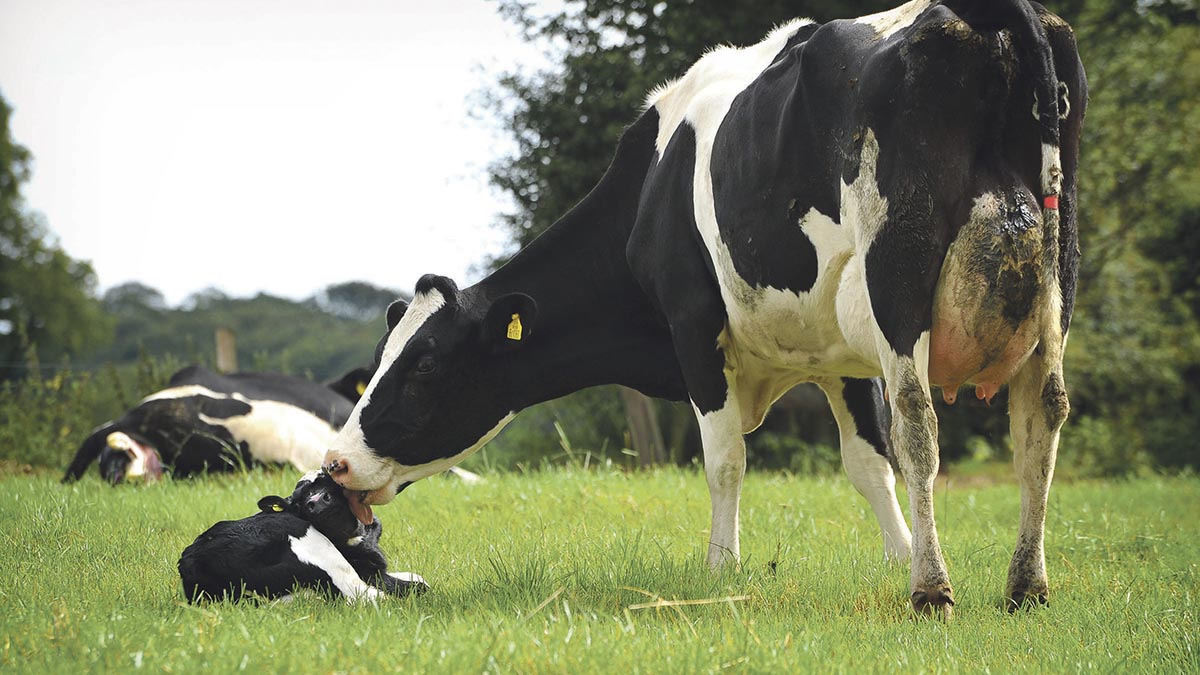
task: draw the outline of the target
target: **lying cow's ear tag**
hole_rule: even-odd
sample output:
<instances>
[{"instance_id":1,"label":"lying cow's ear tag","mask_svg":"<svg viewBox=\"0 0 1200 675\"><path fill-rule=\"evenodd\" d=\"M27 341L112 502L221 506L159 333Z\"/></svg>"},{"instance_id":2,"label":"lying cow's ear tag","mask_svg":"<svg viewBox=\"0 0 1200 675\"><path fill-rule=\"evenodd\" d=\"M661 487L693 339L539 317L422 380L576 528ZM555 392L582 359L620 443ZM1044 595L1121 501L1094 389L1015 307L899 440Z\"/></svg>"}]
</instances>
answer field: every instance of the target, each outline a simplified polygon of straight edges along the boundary
<instances>
[{"instance_id":1,"label":"lying cow's ear tag","mask_svg":"<svg viewBox=\"0 0 1200 675\"><path fill-rule=\"evenodd\" d=\"M281 512L287 509L287 501L280 497L272 495L264 497L258 501L258 506L262 512Z\"/></svg>"},{"instance_id":2,"label":"lying cow's ear tag","mask_svg":"<svg viewBox=\"0 0 1200 675\"><path fill-rule=\"evenodd\" d=\"M519 341L522 339L522 326L519 313L515 313L511 315L511 320L507 327L506 337L510 340Z\"/></svg>"},{"instance_id":3,"label":"lying cow's ear tag","mask_svg":"<svg viewBox=\"0 0 1200 675\"><path fill-rule=\"evenodd\" d=\"M356 386L356 390L357 394L361 397L365 392L367 386L366 382L359 381Z\"/></svg>"}]
</instances>

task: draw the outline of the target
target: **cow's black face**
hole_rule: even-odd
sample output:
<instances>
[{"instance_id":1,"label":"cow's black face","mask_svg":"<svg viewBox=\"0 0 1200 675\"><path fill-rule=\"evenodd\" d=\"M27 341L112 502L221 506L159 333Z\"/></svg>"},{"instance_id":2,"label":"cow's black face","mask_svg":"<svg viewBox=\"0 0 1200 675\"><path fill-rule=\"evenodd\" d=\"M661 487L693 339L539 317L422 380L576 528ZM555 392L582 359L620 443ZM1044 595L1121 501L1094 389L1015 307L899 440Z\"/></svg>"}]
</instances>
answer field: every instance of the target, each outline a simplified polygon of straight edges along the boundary
<instances>
[{"instance_id":1,"label":"cow's black face","mask_svg":"<svg viewBox=\"0 0 1200 675\"><path fill-rule=\"evenodd\" d=\"M396 302L388 311L388 331L377 348L375 375L326 457L326 469L358 500L366 504L387 503L407 484L453 465L488 441L512 416L514 408L509 391L512 378L512 354L530 338L536 318L536 306L529 296L514 293L493 300L459 292L451 279L427 275L418 282L411 307ZM358 510L359 519L369 523L369 509Z\"/></svg>"},{"instance_id":2,"label":"cow's black face","mask_svg":"<svg viewBox=\"0 0 1200 675\"><path fill-rule=\"evenodd\" d=\"M111 484L116 485L124 481L126 472L131 460L124 452L115 450L107 446L101 450L98 462L99 468L102 478Z\"/></svg>"}]
</instances>

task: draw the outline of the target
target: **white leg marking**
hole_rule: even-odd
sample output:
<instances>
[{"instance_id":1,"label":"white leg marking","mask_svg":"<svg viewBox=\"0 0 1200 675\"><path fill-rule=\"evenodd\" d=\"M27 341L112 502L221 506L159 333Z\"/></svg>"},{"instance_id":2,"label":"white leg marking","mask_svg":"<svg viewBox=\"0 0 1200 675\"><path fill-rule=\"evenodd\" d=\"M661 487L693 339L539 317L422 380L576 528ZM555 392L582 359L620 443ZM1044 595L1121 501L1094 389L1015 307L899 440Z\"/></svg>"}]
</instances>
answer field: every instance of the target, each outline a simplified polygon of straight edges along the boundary
<instances>
[{"instance_id":1,"label":"white leg marking","mask_svg":"<svg viewBox=\"0 0 1200 675\"><path fill-rule=\"evenodd\" d=\"M839 427L841 454L844 468L851 482L870 504L879 524L884 544L885 560L907 561L911 553L911 536L895 494L895 479L890 463L858 434L854 419L846 405L842 392L844 387L840 380L821 384Z\"/></svg>"},{"instance_id":2,"label":"white leg marking","mask_svg":"<svg viewBox=\"0 0 1200 675\"><path fill-rule=\"evenodd\" d=\"M389 572L388 575L393 578L406 583L418 583L428 586L427 583L421 575L411 572Z\"/></svg>"},{"instance_id":3,"label":"white leg marking","mask_svg":"<svg viewBox=\"0 0 1200 675\"><path fill-rule=\"evenodd\" d=\"M740 558L739 535L739 514L740 492L745 470L745 447L740 410L731 381L724 408L703 415L693 406L699 423L704 455L705 470L712 504L712 526L707 557L710 566L716 567L728 561L737 562Z\"/></svg>"},{"instance_id":4,"label":"white leg marking","mask_svg":"<svg viewBox=\"0 0 1200 675\"><path fill-rule=\"evenodd\" d=\"M289 537L293 553L303 562L319 567L328 574L335 586L351 604L363 599L374 602L381 593L361 579L350 564L331 542L322 534L311 526L303 538Z\"/></svg>"}]
</instances>

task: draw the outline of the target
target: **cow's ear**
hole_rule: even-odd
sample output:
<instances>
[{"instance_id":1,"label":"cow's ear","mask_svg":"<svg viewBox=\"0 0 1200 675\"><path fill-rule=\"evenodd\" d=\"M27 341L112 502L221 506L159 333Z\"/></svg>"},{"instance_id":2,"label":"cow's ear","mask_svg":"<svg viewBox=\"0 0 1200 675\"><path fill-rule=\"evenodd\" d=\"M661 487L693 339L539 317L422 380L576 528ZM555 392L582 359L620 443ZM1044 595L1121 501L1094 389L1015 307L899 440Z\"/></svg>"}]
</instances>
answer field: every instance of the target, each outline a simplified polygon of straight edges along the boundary
<instances>
[{"instance_id":1,"label":"cow's ear","mask_svg":"<svg viewBox=\"0 0 1200 675\"><path fill-rule=\"evenodd\" d=\"M390 304L386 311L386 324L389 331L393 329L399 322L405 313L408 307L408 303L402 299L398 299Z\"/></svg>"},{"instance_id":2,"label":"cow's ear","mask_svg":"<svg viewBox=\"0 0 1200 675\"><path fill-rule=\"evenodd\" d=\"M264 497L258 501L258 506L262 512L281 512L287 510L289 504L286 499L274 495Z\"/></svg>"},{"instance_id":3,"label":"cow's ear","mask_svg":"<svg viewBox=\"0 0 1200 675\"><path fill-rule=\"evenodd\" d=\"M533 298L523 293L511 293L494 300L487 311L482 328L482 336L484 343L500 350L511 350L524 346L535 332L538 309Z\"/></svg>"}]
</instances>

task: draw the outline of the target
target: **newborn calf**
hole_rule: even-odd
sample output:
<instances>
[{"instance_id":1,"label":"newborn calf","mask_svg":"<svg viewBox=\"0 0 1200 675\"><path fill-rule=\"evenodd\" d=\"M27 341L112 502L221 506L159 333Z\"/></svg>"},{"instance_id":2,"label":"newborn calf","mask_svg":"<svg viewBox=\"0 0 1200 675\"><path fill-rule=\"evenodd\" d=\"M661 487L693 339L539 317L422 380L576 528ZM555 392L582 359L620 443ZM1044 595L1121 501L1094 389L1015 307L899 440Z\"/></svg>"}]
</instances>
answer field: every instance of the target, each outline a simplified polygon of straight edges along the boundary
<instances>
[{"instance_id":1,"label":"newborn calf","mask_svg":"<svg viewBox=\"0 0 1200 675\"><path fill-rule=\"evenodd\" d=\"M188 602L229 598L236 602L247 592L270 599L288 595L294 587L341 593L350 603L360 599L374 600L381 591L399 596L429 588L419 575L408 573L388 574L386 560L377 543L383 527L377 518L365 527L353 514L341 488L325 472L312 472L303 476L290 497L267 496L257 503L262 512L240 520L219 522L200 535L182 554L178 566Z\"/></svg>"}]
</instances>

